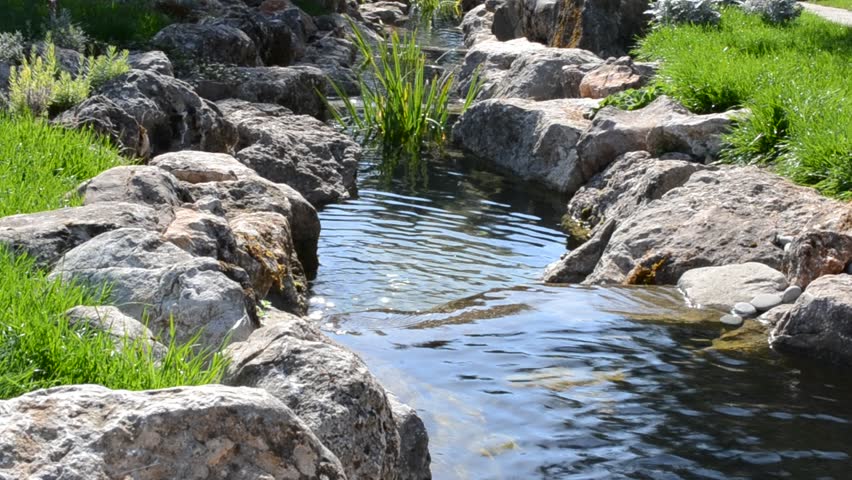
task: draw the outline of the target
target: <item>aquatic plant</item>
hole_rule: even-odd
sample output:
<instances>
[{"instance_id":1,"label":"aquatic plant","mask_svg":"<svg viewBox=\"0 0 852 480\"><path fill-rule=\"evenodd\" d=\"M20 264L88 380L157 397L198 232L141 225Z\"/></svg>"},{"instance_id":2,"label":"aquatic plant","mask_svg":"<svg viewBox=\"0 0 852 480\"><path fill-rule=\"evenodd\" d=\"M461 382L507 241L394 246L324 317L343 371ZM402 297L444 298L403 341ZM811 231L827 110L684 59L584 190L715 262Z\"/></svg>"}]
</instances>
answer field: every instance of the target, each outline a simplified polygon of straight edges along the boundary
<instances>
[{"instance_id":1,"label":"aquatic plant","mask_svg":"<svg viewBox=\"0 0 852 480\"><path fill-rule=\"evenodd\" d=\"M416 41L416 33L400 35L394 32L390 35L389 42L379 42L374 48L365 38L357 26L353 25L354 40L365 60L358 78L361 102L360 106L331 80L332 87L344 103L344 110L340 111L326 101L335 120L349 130L364 144L376 143L380 146L383 160L381 166L383 173L392 176L401 162L411 178L417 177L426 165L421 161L423 149L441 148L446 140L451 98L456 74L448 72L428 78L425 56ZM481 84L476 78L472 83L461 105L462 112L472 103Z\"/></svg>"}]
</instances>

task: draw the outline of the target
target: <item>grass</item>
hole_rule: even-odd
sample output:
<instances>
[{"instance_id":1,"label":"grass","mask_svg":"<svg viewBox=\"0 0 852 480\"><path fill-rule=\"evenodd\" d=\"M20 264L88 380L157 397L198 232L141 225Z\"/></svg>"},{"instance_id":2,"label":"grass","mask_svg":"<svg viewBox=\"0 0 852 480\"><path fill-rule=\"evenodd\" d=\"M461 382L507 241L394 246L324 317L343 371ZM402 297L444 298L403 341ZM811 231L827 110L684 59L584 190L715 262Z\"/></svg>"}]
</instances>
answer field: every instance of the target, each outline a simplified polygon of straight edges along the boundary
<instances>
[{"instance_id":1,"label":"grass","mask_svg":"<svg viewBox=\"0 0 852 480\"><path fill-rule=\"evenodd\" d=\"M852 10L852 0L812 0L807 3L811 3L831 7L839 8L848 10Z\"/></svg>"},{"instance_id":2,"label":"grass","mask_svg":"<svg viewBox=\"0 0 852 480\"><path fill-rule=\"evenodd\" d=\"M79 23L90 37L100 42L123 45L137 44L148 40L167 25L173 22L170 17L153 9L151 0L59 0L59 7L68 10L75 22ZM31 38L44 38L49 17L49 9L48 0L4 0L0 20L0 30L9 32L19 30Z\"/></svg>"},{"instance_id":3,"label":"grass","mask_svg":"<svg viewBox=\"0 0 852 480\"><path fill-rule=\"evenodd\" d=\"M641 41L636 53L642 60L657 60L662 63L656 84L666 93L676 98L691 110L699 113L716 112L746 106L752 114L739 120L726 140L728 144L722 155L726 161L743 164L772 164L781 173L802 184L815 187L824 194L852 200L852 81L852 29L825 21L807 12L788 26L772 26L735 8L723 10L721 25L717 28L688 25L655 29Z\"/></svg>"},{"instance_id":4,"label":"grass","mask_svg":"<svg viewBox=\"0 0 852 480\"><path fill-rule=\"evenodd\" d=\"M15 255L0 246L0 341L0 398L9 398L36 389L68 384L97 383L111 388L144 389L218 382L225 368L225 360L219 355L206 351L194 352L195 340L179 345L172 342L165 357L157 360L143 341L125 340L118 351L108 334L69 325L63 314L67 309L79 305L98 305L108 300L108 291L94 291L70 284L61 284L47 279L46 273L35 268L33 260L23 255ZM41 211L78 203L78 198L65 196L78 183L124 161L108 141L85 131L68 130L50 125L44 120L32 117L0 115L0 198L0 216Z\"/></svg>"},{"instance_id":5,"label":"grass","mask_svg":"<svg viewBox=\"0 0 852 480\"><path fill-rule=\"evenodd\" d=\"M420 175L426 164L421 161L423 149L443 147L447 137L447 123L450 112L450 103L455 77L452 72L427 78L425 56L416 41L416 32L400 37L395 32L391 34L389 43L381 42L374 49L354 24L354 40L364 57L366 74L359 76L361 104L357 105L342 90L332 83L337 94L343 100L345 107L342 112L329 105L332 114L339 123L348 129L365 144L376 142L380 145L382 153L381 169L388 179L401 164L408 173L409 178L414 179ZM480 83L474 80L461 106L465 109L472 103Z\"/></svg>"}]
</instances>

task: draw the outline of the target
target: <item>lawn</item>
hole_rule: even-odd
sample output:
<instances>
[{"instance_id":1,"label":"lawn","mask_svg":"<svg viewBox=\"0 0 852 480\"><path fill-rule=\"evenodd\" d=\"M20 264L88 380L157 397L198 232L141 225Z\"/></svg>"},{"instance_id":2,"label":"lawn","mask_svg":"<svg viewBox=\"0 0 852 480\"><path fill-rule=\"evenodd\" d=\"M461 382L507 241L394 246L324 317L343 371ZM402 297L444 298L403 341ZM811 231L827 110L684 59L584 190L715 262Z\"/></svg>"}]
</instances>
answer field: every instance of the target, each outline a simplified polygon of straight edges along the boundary
<instances>
[{"instance_id":1,"label":"lawn","mask_svg":"<svg viewBox=\"0 0 852 480\"><path fill-rule=\"evenodd\" d=\"M94 383L121 389L144 389L217 382L224 370L224 360L218 355L193 351L193 341L183 345L170 344L168 355L157 363L144 342L127 340L118 352L109 336L101 332L70 326L62 313L76 305L96 305L109 301L108 291L93 290L48 280L47 273L36 268L32 260L23 255L16 255L0 246L0 341L0 399L13 397L35 389L67 384ZM87 132L73 131L51 126L43 120L23 116L11 118L0 113L0 204L0 215L35 212L78 203L78 199L65 196L78 183L124 161L108 142Z\"/></svg>"},{"instance_id":2,"label":"lawn","mask_svg":"<svg viewBox=\"0 0 852 480\"><path fill-rule=\"evenodd\" d=\"M734 7L723 10L721 25L717 28L686 25L656 29L640 41L636 53L640 59L661 61L658 81L662 91L676 98L693 111L703 113L745 107L751 110L751 115L741 120L727 138L729 144L723 152L725 161L744 164L769 164L798 183L817 187L823 194L852 200L852 60L852 28L831 23L806 13L787 26L772 26Z\"/></svg>"}]
</instances>

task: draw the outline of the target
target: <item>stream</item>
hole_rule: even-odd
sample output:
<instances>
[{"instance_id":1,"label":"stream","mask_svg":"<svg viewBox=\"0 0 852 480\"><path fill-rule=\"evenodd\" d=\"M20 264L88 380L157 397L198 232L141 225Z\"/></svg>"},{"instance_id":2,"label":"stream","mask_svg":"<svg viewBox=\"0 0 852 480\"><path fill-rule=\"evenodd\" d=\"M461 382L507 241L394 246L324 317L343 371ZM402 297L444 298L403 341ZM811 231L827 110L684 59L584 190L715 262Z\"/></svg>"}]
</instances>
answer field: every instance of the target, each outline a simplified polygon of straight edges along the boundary
<instances>
[{"instance_id":1,"label":"stream","mask_svg":"<svg viewBox=\"0 0 852 480\"><path fill-rule=\"evenodd\" d=\"M537 281L545 265L565 252L565 238L558 226L565 200L485 169L455 153L429 164L427 185L414 188L398 180L388 184L378 176L375 157L363 159L359 173L359 198L327 207L321 212L320 271L312 286L311 317L337 341L357 352L386 387L417 410L429 430L434 479L610 479L849 478L852 464L852 386L847 377L824 367L792 362L769 351L763 333L718 340L724 332L717 313L687 308L674 288L548 286ZM461 36L456 28L440 27L432 37L421 33L424 43L445 47L460 44Z\"/></svg>"}]
</instances>

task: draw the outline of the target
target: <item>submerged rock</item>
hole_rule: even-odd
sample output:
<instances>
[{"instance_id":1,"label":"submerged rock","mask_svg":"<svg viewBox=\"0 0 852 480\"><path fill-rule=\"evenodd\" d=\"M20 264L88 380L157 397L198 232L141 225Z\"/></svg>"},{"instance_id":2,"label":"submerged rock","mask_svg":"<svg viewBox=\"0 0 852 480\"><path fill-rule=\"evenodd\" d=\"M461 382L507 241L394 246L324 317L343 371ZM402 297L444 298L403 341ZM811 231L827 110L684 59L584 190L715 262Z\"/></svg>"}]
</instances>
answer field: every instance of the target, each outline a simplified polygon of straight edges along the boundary
<instances>
[{"instance_id":1,"label":"submerged rock","mask_svg":"<svg viewBox=\"0 0 852 480\"><path fill-rule=\"evenodd\" d=\"M752 303L753 298L767 294L773 294L777 296L780 304L780 294L787 286L786 278L781 272L760 263L752 262L748 263L698 268L687 271L680 278L677 283L678 288L683 292L692 305L723 310L728 310L737 303L746 302ZM765 311L770 308L761 308L757 305L753 305L761 311Z\"/></svg>"},{"instance_id":2,"label":"submerged rock","mask_svg":"<svg viewBox=\"0 0 852 480\"><path fill-rule=\"evenodd\" d=\"M0 422L3 426L0 442L3 460L0 464L0 476L8 478L59 478L71 480L126 478L149 480L168 478L226 478L240 480L275 478L342 480L346 478L338 461L290 409L263 390L212 385L139 392L112 390L97 385L82 385L42 390L0 402Z\"/></svg>"}]
</instances>

